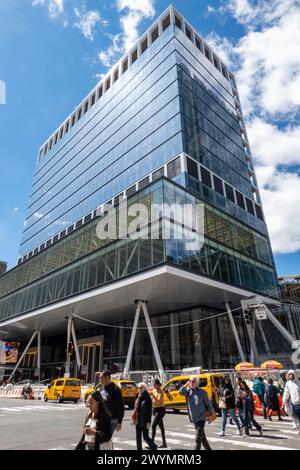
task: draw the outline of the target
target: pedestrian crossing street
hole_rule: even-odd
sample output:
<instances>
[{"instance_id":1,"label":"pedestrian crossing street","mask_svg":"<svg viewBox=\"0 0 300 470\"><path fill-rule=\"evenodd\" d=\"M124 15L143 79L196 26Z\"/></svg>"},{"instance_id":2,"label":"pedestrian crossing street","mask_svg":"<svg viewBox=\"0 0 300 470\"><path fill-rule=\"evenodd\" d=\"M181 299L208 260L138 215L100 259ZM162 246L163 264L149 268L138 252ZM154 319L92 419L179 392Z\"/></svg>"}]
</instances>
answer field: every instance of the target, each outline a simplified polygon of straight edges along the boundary
<instances>
[{"instance_id":1,"label":"pedestrian crossing street","mask_svg":"<svg viewBox=\"0 0 300 470\"><path fill-rule=\"evenodd\" d=\"M283 422L267 422L258 418L258 422L263 426L263 434L262 438L256 430L249 431L251 435L248 437L237 436L235 426L228 425L226 429L226 436L223 437L219 436L221 420L219 419L213 423L206 426L206 432L208 440L213 450L296 450L300 450L300 435L297 430L293 430L291 422L288 418ZM184 424L181 428L171 429L166 425L166 438L169 450L181 449L184 450L193 450L194 446L194 426L191 424ZM126 432L126 437L122 435L124 433L115 433L113 438L114 450L136 450L135 433L133 426L130 433ZM48 450L73 450L77 443L72 443L64 447L59 447L51 448ZM156 442L159 445L163 444L160 438L160 432L158 429Z\"/></svg>"},{"instance_id":2,"label":"pedestrian crossing street","mask_svg":"<svg viewBox=\"0 0 300 470\"><path fill-rule=\"evenodd\" d=\"M263 426L263 437L254 429L250 431L250 436L242 437L236 434L236 428L228 423L226 430L226 436L219 436L222 419L218 418L213 423L205 425L206 435L213 450L300 450L300 436L299 431L293 429L290 417L285 417L283 422L279 422L276 417L272 422L264 420L260 417L256 417L257 421ZM67 431L59 441L47 444L42 448L52 450L73 450L76 445L75 441L80 434L82 423L87 411L84 403L66 403L60 404L53 402L28 402L21 404L20 401L12 403L2 401L0 408L0 422L6 418L6 422L22 422L23 417L34 423L38 423L41 418L49 423L56 423L63 413L64 421L59 425ZM194 446L195 434L194 426L189 422L186 414L182 413L175 415L171 413L167 413L164 421L166 430L166 437L169 450L192 450ZM135 429L130 423L130 417L132 412L127 410L123 424L122 431L113 435L114 450L136 450ZM161 445L160 430L157 428L156 444ZM71 436L66 439L66 435Z\"/></svg>"}]
</instances>

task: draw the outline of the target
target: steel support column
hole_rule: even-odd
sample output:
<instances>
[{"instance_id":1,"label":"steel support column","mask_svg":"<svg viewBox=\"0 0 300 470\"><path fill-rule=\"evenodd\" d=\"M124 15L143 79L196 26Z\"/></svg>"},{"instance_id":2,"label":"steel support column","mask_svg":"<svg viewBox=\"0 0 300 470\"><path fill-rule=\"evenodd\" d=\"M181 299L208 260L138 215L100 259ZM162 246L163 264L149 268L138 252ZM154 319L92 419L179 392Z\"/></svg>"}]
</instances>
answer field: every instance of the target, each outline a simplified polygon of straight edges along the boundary
<instances>
[{"instance_id":1,"label":"steel support column","mask_svg":"<svg viewBox=\"0 0 300 470\"><path fill-rule=\"evenodd\" d=\"M38 377L39 383L41 380L41 331L38 331L37 334L38 335L37 340L37 361Z\"/></svg>"},{"instance_id":2,"label":"steel support column","mask_svg":"<svg viewBox=\"0 0 300 470\"><path fill-rule=\"evenodd\" d=\"M142 306L147 326L150 337L151 342L155 358L158 369L161 376L164 374L164 371L162 363L157 344L154 334L149 315L147 308L146 302L142 300Z\"/></svg>"},{"instance_id":3,"label":"steel support column","mask_svg":"<svg viewBox=\"0 0 300 470\"><path fill-rule=\"evenodd\" d=\"M233 317L230 307L230 305L227 301L225 304L228 316L231 326L235 340L237 348L238 349L241 361L243 362L245 361L245 357L240 340L235 323Z\"/></svg>"},{"instance_id":4,"label":"steel support column","mask_svg":"<svg viewBox=\"0 0 300 470\"><path fill-rule=\"evenodd\" d=\"M137 304L135 316L129 344L126 360L124 369L123 374L125 378L128 376L132 355L134 343L136 335L137 328L141 307L141 303L137 301Z\"/></svg>"},{"instance_id":5,"label":"steel support column","mask_svg":"<svg viewBox=\"0 0 300 470\"><path fill-rule=\"evenodd\" d=\"M128 350L124 369L123 373L124 377L128 376L135 338L136 336L137 327L141 310L142 309L145 317L146 323L152 346L156 362L159 372L160 376L163 377L164 371L163 367L158 348L154 334L150 319L146 303L147 301L141 300L136 301L137 305L131 336Z\"/></svg>"},{"instance_id":6,"label":"steel support column","mask_svg":"<svg viewBox=\"0 0 300 470\"><path fill-rule=\"evenodd\" d=\"M78 372L80 371L81 364L81 360L79 350L76 333L74 323L73 317L71 317L71 332L74 346L76 357Z\"/></svg>"}]
</instances>

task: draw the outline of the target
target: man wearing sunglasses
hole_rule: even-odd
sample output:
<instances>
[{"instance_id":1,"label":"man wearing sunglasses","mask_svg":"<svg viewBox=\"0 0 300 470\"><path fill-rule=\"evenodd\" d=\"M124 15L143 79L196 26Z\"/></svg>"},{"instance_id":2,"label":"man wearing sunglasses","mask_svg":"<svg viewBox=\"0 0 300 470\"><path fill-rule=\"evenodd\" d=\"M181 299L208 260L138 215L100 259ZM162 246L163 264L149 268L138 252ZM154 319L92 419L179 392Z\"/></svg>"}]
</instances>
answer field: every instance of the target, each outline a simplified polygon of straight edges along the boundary
<instances>
[{"instance_id":1,"label":"man wearing sunglasses","mask_svg":"<svg viewBox=\"0 0 300 470\"><path fill-rule=\"evenodd\" d=\"M197 376L191 376L189 381L185 385L180 388L179 393L185 397L187 401L188 410L192 422L194 423L196 432L195 441L195 450L201 450L201 442L206 449L210 449L210 447L205 434L205 428L206 418L210 423L212 420L213 408L207 394L204 390L199 387L199 382Z\"/></svg>"}]
</instances>

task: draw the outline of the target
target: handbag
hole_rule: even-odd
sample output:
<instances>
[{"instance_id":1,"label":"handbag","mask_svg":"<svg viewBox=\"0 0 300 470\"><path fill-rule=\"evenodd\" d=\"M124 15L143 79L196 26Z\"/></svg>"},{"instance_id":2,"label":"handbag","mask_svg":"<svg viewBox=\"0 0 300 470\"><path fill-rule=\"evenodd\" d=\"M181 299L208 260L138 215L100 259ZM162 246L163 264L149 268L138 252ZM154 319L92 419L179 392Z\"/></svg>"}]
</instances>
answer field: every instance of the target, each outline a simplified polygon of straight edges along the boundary
<instances>
[{"instance_id":1,"label":"handbag","mask_svg":"<svg viewBox=\"0 0 300 470\"><path fill-rule=\"evenodd\" d=\"M86 444L85 439L84 434L76 446L74 450L85 450L86 446Z\"/></svg>"},{"instance_id":2,"label":"handbag","mask_svg":"<svg viewBox=\"0 0 300 470\"><path fill-rule=\"evenodd\" d=\"M219 408L221 409L225 409L227 408L226 401L224 397L220 397L219 400Z\"/></svg>"}]
</instances>

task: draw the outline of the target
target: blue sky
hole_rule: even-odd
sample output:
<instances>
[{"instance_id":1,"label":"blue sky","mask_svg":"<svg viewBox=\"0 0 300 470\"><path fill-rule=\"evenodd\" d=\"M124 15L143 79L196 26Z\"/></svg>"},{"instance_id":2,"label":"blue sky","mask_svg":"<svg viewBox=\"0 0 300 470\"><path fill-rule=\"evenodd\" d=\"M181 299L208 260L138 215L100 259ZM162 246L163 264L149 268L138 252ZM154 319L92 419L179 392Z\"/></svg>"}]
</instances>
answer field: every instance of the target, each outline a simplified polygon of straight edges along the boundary
<instances>
[{"instance_id":1,"label":"blue sky","mask_svg":"<svg viewBox=\"0 0 300 470\"><path fill-rule=\"evenodd\" d=\"M38 149L40 145L91 89L108 69L171 2L163 0L0 0L0 80L6 83L6 104L0 104L0 158L1 164L0 203L0 259L7 261L10 267L15 265ZM279 275L300 273L300 114L300 8L298 0L174 0L173 3L230 65L236 73L242 103L248 126L248 132L278 271Z\"/></svg>"}]
</instances>

